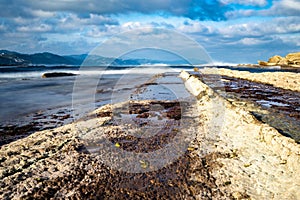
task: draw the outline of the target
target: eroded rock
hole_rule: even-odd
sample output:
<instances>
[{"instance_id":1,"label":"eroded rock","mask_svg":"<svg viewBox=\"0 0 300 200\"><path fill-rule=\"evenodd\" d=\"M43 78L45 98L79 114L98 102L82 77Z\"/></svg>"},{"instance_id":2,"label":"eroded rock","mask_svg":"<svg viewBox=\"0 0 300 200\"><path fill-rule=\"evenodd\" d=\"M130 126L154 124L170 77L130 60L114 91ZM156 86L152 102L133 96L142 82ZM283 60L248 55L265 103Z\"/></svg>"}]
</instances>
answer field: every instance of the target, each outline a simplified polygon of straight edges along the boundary
<instances>
[{"instance_id":1,"label":"eroded rock","mask_svg":"<svg viewBox=\"0 0 300 200\"><path fill-rule=\"evenodd\" d=\"M298 53L291 53L287 55L285 56L287 57L282 57L278 55L272 56L274 57L269 58L268 62L262 61L258 61L258 64L262 66L287 66L296 67L300 67L300 52L296 52Z\"/></svg>"},{"instance_id":2,"label":"eroded rock","mask_svg":"<svg viewBox=\"0 0 300 200\"><path fill-rule=\"evenodd\" d=\"M200 156L205 149L211 152L229 153L229 157L219 159L222 168L213 171L213 176L219 189L224 193L230 193L232 198L243 199L297 199L300 195L300 178L296 174L300 173L299 164L300 166L300 145L291 139L282 135L275 129L267 124L264 124L259 121L245 109L241 106L235 106L216 94L211 98L206 95L211 92L208 91L200 93L199 100L199 106L202 110L203 115L200 122L204 126L204 130L209 130L197 136L197 140L201 142L202 151L197 152ZM182 72L181 77L185 80L188 88L193 88L192 92L197 90L211 90L202 82L197 77L191 76L187 72ZM212 110L214 104L219 104L218 108ZM217 120L215 119L223 115L223 120Z\"/></svg>"}]
</instances>

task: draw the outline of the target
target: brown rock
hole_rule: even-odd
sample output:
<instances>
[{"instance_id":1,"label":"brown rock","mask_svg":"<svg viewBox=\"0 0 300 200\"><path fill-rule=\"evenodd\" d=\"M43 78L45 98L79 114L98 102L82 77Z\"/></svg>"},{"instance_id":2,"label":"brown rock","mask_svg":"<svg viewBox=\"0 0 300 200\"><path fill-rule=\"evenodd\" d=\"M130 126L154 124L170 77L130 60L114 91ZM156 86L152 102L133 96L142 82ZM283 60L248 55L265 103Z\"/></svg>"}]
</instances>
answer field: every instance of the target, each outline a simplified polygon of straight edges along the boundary
<instances>
[{"instance_id":1,"label":"brown rock","mask_svg":"<svg viewBox=\"0 0 300 200\"><path fill-rule=\"evenodd\" d=\"M296 52L298 53L291 53L286 56L286 59L292 64L300 64L300 52Z\"/></svg>"},{"instance_id":2,"label":"brown rock","mask_svg":"<svg viewBox=\"0 0 300 200\"><path fill-rule=\"evenodd\" d=\"M286 56L286 58L288 62L289 65L293 67L300 67L300 52L296 52L298 53L291 53Z\"/></svg>"},{"instance_id":3,"label":"brown rock","mask_svg":"<svg viewBox=\"0 0 300 200\"><path fill-rule=\"evenodd\" d=\"M284 65L288 65L289 62L288 61L286 58L282 58L277 64L283 66Z\"/></svg>"},{"instance_id":4,"label":"brown rock","mask_svg":"<svg viewBox=\"0 0 300 200\"><path fill-rule=\"evenodd\" d=\"M278 55L272 56L274 57L269 58L268 62L262 61L258 61L259 65L262 66L273 66L277 65L284 66L296 67L300 67L300 52L295 52L297 53L291 53L286 56L287 57L282 57Z\"/></svg>"},{"instance_id":5,"label":"brown rock","mask_svg":"<svg viewBox=\"0 0 300 200\"><path fill-rule=\"evenodd\" d=\"M259 65L264 66L268 66L268 62L262 61L259 60L258 63Z\"/></svg>"},{"instance_id":6,"label":"brown rock","mask_svg":"<svg viewBox=\"0 0 300 200\"><path fill-rule=\"evenodd\" d=\"M284 58L278 55L276 55L272 57L268 60L268 63L273 63L277 64Z\"/></svg>"}]
</instances>

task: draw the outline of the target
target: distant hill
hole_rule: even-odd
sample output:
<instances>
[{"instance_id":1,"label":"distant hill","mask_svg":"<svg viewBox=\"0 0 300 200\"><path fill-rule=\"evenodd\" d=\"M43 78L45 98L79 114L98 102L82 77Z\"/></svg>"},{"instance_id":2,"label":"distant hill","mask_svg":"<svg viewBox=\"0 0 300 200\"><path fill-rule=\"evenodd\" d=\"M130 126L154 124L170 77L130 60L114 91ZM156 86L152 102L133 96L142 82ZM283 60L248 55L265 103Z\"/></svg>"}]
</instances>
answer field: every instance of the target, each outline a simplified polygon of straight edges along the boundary
<instances>
[{"instance_id":1,"label":"distant hill","mask_svg":"<svg viewBox=\"0 0 300 200\"><path fill-rule=\"evenodd\" d=\"M61 56L54 54L46 52L42 53L30 54L23 54L16 52L4 50L0 50L0 65L18 65L16 66L23 65L52 65L56 64L73 65L80 65L82 60L78 60L74 58L66 56Z\"/></svg>"},{"instance_id":2,"label":"distant hill","mask_svg":"<svg viewBox=\"0 0 300 200\"><path fill-rule=\"evenodd\" d=\"M23 54L16 52L4 50L0 50L0 66L13 66L48 65L75 65L79 66L83 63L89 66L102 66L110 64L116 66L130 66L152 64L158 64L163 63L173 65L189 64L184 61L164 61L145 59L129 59L111 58L94 55L83 54L79 55L74 55L62 56L54 54L47 52L31 54Z\"/></svg>"},{"instance_id":3,"label":"distant hill","mask_svg":"<svg viewBox=\"0 0 300 200\"><path fill-rule=\"evenodd\" d=\"M87 54L76 55L62 56L46 52L42 53L30 54L23 54L16 52L4 50L0 50L0 66L13 66L36 65L81 65L84 60L88 57L88 60L86 60L85 65L97 66L109 64L114 65L140 65L141 63L137 60L133 59L129 59L125 60L121 59L110 58L94 55L87 56Z\"/></svg>"}]
</instances>

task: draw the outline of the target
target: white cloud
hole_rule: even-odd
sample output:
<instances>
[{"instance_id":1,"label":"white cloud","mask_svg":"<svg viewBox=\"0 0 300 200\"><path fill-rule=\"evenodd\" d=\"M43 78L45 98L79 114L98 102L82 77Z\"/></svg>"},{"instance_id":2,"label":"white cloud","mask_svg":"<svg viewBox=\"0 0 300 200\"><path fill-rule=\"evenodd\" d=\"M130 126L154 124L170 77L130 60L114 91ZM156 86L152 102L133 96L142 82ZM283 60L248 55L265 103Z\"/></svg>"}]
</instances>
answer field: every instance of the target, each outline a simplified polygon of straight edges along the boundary
<instances>
[{"instance_id":1,"label":"white cloud","mask_svg":"<svg viewBox=\"0 0 300 200\"><path fill-rule=\"evenodd\" d=\"M299 51L300 49L300 35L285 35L280 37L281 39L284 43L289 43L296 46L298 48L293 50L294 51Z\"/></svg>"},{"instance_id":2,"label":"white cloud","mask_svg":"<svg viewBox=\"0 0 300 200\"><path fill-rule=\"evenodd\" d=\"M281 17L279 18L271 19L252 22L254 21L248 21L240 23L231 23L233 24L227 26L223 26L220 28L218 28L218 33L222 34L225 37L250 37L248 36L257 37L262 37L266 35L271 35L286 34L300 32L300 27L299 20L300 22L300 17Z\"/></svg>"},{"instance_id":3,"label":"white cloud","mask_svg":"<svg viewBox=\"0 0 300 200\"><path fill-rule=\"evenodd\" d=\"M204 24L198 21L191 21L189 22L184 24L178 27L177 30L178 30L185 33L212 33L213 31L213 29L211 27L203 25Z\"/></svg>"},{"instance_id":4,"label":"white cloud","mask_svg":"<svg viewBox=\"0 0 300 200\"><path fill-rule=\"evenodd\" d=\"M279 5L283 5L283 7L290 9L296 10L300 11L300 2L297 0L283 0L283 1L279 3Z\"/></svg>"},{"instance_id":5,"label":"white cloud","mask_svg":"<svg viewBox=\"0 0 300 200\"><path fill-rule=\"evenodd\" d=\"M241 43L245 45L256 45L261 44L266 42L261 40L262 39L252 38L244 38L240 40Z\"/></svg>"},{"instance_id":6,"label":"white cloud","mask_svg":"<svg viewBox=\"0 0 300 200\"><path fill-rule=\"evenodd\" d=\"M247 10L235 10L226 12L225 16L229 19L231 20L234 19L242 18L247 17L251 17L256 15L258 13L254 10L249 9Z\"/></svg>"},{"instance_id":7,"label":"white cloud","mask_svg":"<svg viewBox=\"0 0 300 200\"><path fill-rule=\"evenodd\" d=\"M4 24L0 24L0 32L8 30L7 29L7 28Z\"/></svg>"},{"instance_id":8,"label":"white cloud","mask_svg":"<svg viewBox=\"0 0 300 200\"><path fill-rule=\"evenodd\" d=\"M300 16L300 1L298 0L273 0L270 8L260 9L236 9L230 10L225 13L225 16L229 19L235 19L247 17L273 17ZM244 5L248 5L249 1L244 1L240 0L236 2L239 3ZM233 3L237 1L229 0L220 0L225 2L232 3ZM264 5L265 0L261 2L262 7L267 5L268 4ZM250 1L253 3L255 2Z\"/></svg>"},{"instance_id":9,"label":"white cloud","mask_svg":"<svg viewBox=\"0 0 300 200\"><path fill-rule=\"evenodd\" d=\"M268 2L265 0L220 0L221 3L226 4L238 4L243 5L258 6L262 6L260 7L267 5Z\"/></svg>"},{"instance_id":10,"label":"white cloud","mask_svg":"<svg viewBox=\"0 0 300 200\"><path fill-rule=\"evenodd\" d=\"M282 0L280 1L274 1L272 6L271 8L259 11L256 12L256 14L263 16L300 16L300 4L299 0Z\"/></svg>"},{"instance_id":11,"label":"white cloud","mask_svg":"<svg viewBox=\"0 0 300 200\"><path fill-rule=\"evenodd\" d=\"M52 27L46 24L40 24L40 25L24 26L19 27L18 26L17 31L24 32L48 32L52 30Z\"/></svg>"},{"instance_id":12,"label":"white cloud","mask_svg":"<svg viewBox=\"0 0 300 200\"><path fill-rule=\"evenodd\" d=\"M128 30L137 29L142 27L142 24L139 22L128 22L121 25L121 26L124 30Z\"/></svg>"},{"instance_id":13,"label":"white cloud","mask_svg":"<svg viewBox=\"0 0 300 200\"><path fill-rule=\"evenodd\" d=\"M54 17L55 16L55 12L51 12L38 9L37 10L29 9L25 9L30 13L31 13L33 17L46 18Z\"/></svg>"}]
</instances>

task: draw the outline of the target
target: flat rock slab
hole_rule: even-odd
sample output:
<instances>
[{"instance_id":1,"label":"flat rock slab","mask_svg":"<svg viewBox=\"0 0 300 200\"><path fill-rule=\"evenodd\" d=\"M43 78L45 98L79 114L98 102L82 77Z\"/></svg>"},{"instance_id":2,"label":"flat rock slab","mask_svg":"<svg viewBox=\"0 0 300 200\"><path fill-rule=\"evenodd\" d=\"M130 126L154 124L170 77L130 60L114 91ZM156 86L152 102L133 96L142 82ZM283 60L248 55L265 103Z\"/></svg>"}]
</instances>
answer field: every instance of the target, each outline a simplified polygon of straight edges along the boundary
<instances>
[{"instance_id":1,"label":"flat rock slab","mask_svg":"<svg viewBox=\"0 0 300 200\"><path fill-rule=\"evenodd\" d=\"M163 94L158 94L158 97L173 97L168 100L150 100L143 95L144 92L148 98L152 90L151 86L156 85L160 82L166 85L162 88L170 87L174 84L178 86L181 80L175 74L174 78L163 76L139 87L133 95L133 98L138 99L112 105L107 105L96 110L77 122L59 128L37 132L27 137L2 146L0 153L0 199L33 199L67 198L90 199L95 198L108 199L194 199L229 198L230 194L223 193L218 189L214 179L211 175L212 169L219 168L217 158L223 158L229 156L225 154L212 153L199 157L195 152L199 146L187 143L183 145L170 145L175 138L181 142L186 140L191 135L195 136L190 141L200 134L198 116L194 112L196 104L185 103L191 95L186 96L179 101L172 95L174 91L169 89ZM153 164L148 160L121 160L117 154L111 154L107 157L107 150L104 145L103 139L109 142L108 148L149 155L168 146L172 154L169 158L179 151L178 157L159 169L152 170ZM120 164L124 166L128 163L143 171L134 173L116 169ZM177 136L183 130L187 137ZM181 90L185 86L181 83ZM172 79L173 83L167 82Z\"/></svg>"},{"instance_id":2,"label":"flat rock slab","mask_svg":"<svg viewBox=\"0 0 300 200\"><path fill-rule=\"evenodd\" d=\"M226 153L230 154L229 158L218 159L222 166L221 169L215 170L213 174L219 189L225 193L230 193L234 198L239 199L245 198L245 194L252 199L299 199L300 195L300 180L299 176L300 152L300 145L291 139L282 135L275 129L267 124L264 124L259 121L245 109L239 106L234 105L224 99L196 77L184 72L180 75L185 81L186 86L192 93L198 97L199 101L198 107L203 110L200 121L206 131L197 138L202 148L198 152L199 156L213 152Z\"/></svg>"},{"instance_id":3,"label":"flat rock slab","mask_svg":"<svg viewBox=\"0 0 300 200\"><path fill-rule=\"evenodd\" d=\"M259 120L270 125L278 130L283 135L293 138L296 142L300 143L300 122L299 124L300 116L300 92L285 89L268 84L260 83L244 79L215 74L199 74L195 74L197 77L225 99L235 105L246 109L254 115ZM253 74L254 77L257 74Z\"/></svg>"},{"instance_id":4,"label":"flat rock slab","mask_svg":"<svg viewBox=\"0 0 300 200\"><path fill-rule=\"evenodd\" d=\"M299 82L300 80L300 73L284 72L272 72L256 73L252 73L245 71L232 70L228 69L220 68L221 69L213 68L204 68L206 69L201 69L200 72L204 74L212 74L223 75L231 77L240 78L260 83L269 84L274 86L275 87L296 91L300 92Z\"/></svg>"}]
</instances>

